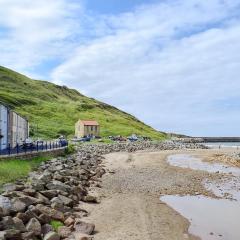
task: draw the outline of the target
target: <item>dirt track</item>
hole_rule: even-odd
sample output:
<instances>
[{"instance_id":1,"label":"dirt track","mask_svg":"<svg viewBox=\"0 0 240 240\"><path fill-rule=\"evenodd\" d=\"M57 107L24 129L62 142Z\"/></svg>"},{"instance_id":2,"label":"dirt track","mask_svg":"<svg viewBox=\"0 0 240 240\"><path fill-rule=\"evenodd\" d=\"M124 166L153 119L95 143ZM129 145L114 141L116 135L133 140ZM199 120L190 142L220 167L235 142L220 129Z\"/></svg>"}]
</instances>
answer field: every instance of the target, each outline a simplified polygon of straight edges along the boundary
<instances>
[{"instance_id":1,"label":"dirt track","mask_svg":"<svg viewBox=\"0 0 240 240\"><path fill-rule=\"evenodd\" d=\"M204 195L213 196L213 194L205 190L201 183L203 179L217 179L221 177L219 174L210 174L206 172L180 168L171 166L167 164L166 159L168 155L178 153L185 153L209 157L215 152L211 150L193 150L191 151L171 151L151 152L123 153L114 153L105 156L104 165L110 172L105 175L102 180L102 188L94 189L94 193L100 197L101 203L97 205L86 205L91 215L85 220L96 223L96 231L95 240L138 240L142 239L149 240L183 240L188 239L195 240L200 238L188 234L189 222L170 207L158 200L161 195L174 194L186 195L187 194L196 195L200 194Z\"/></svg>"}]
</instances>

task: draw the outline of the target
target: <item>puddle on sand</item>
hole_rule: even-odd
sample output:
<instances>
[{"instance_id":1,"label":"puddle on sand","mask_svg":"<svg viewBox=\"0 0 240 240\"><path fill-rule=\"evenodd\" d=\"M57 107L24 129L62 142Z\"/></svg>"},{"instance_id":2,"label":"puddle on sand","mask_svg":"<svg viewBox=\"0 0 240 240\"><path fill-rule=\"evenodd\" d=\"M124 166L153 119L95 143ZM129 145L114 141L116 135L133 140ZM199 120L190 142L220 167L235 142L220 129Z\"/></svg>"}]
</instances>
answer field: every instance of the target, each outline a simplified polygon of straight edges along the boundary
<instances>
[{"instance_id":1,"label":"puddle on sand","mask_svg":"<svg viewBox=\"0 0 240 240\"><path fill-rule=\"evenodd\" d=\"M217 196L225 199L215 199L203 196L164 196L159 198L189 220L191 224L189 228L189 232L194 235L198 236L203 240L240 240L240 227L239 223L240 209L240 168L227 166L223 164L203 162L200 158L185 154L170 155L167 160L170 165L197 170L203 170L211 173L218 172L228 174L216 181L206 180L202 183L206 189L212 191ZM234 199L238 201L229 200L231 199Z\"/></svg>"},{"instance_id":2,"label":"puddle on sand","mask_svg":"<svg viewBox=\"0 0 240 240\"><path fill-rule=\"evenodd\" d=\"M236 201L232 201L224 199L214 199L203 196L173 196L167 195L160 198L161 201L163 201L189 220L191 224L189 230L190 233L196 236L198 236L203 240L239 240L240 238L239 215L240 217L240 204Z\"/></svg>"},{"instance_id":3,"label":"puddle on sand","mask_svg":"<svg viewBox=\"0 0 240 240\"><path fill-rule=\"evenodd\" d=\"M206 171L212 173L218 172L221 173L231 174L235 176L240 176L240 168L235 167L231 167L227 165L222 164L214 163L203 162L201 159L190 155L184 154L174 154L176 155L172 155L168 156L167 161L170 165L185 168L189 168L195 170L201 170Z\"/></svg>"}]
</instances>

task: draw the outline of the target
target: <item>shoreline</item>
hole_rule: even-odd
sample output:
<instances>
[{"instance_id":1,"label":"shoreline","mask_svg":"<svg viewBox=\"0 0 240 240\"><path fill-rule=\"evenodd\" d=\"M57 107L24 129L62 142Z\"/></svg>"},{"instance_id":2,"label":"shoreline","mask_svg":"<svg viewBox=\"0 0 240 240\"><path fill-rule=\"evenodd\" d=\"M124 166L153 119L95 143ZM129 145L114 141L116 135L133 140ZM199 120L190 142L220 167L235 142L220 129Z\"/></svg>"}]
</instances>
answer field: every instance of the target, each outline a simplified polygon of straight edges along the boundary
<instances>
[{"instance_id":1,"label":"shoreline","mask_svg":"<svg viewBox=\"0 0 240 240\"><path fill-rule=\"evenodd\" d=\"M105 240L103 239L115 240L128 239L137 240L141 238L152 240L183 240L187 239L194 240L200 240L201 238L193 235L188 232L191 223L182 215L164 202L160 201L159 197L168 195L191 196L205 196L214 199L220 199L213 192L206 190L202 183L206 179L212 181L220 181L225 174L213 173L171 166L166 161L166 157L173 154L187 154L201 156L206 160L214 155L220 153L217 149L198 150L143 151L139 151L135 153L113 153L106 155L103 164L107 172L102 179L102 188L93 188L91 192L101 199L101 203L95 206L87 204L83 204L91 214L85 220L96 222L96 231L95 240ZM230 153L231 148L225 153ZM221 154L226 152L222 149Z\"/></svg>"}]
</instances>

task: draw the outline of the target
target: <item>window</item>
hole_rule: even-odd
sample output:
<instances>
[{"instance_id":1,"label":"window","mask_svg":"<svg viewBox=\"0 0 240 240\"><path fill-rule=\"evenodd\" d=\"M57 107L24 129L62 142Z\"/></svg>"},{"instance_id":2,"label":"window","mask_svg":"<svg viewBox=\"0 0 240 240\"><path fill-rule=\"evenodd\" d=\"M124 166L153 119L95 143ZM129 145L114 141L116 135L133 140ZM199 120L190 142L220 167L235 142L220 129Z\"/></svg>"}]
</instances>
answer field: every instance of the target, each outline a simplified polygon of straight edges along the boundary
<instances>
[{"instance_id":1,"label":"window","mask_svg":"<svg viewBox=\"0 0 240 240\"><path fill-rule=\"evenodd\" d=\"M91 131L93 131L93 126L91 126Z\"/></svg>"}]
</instances>

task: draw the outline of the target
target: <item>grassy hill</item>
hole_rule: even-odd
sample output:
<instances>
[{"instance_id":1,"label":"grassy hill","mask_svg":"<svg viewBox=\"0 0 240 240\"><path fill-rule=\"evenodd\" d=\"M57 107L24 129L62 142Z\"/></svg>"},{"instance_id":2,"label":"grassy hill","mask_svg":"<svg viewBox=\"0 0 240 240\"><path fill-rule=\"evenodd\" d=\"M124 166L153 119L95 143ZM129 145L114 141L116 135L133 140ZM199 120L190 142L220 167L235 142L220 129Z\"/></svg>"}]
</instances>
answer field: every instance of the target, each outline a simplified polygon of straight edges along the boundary
<instances>
[{"instance_id":1,"label":"grassy hill","mask_svg":"<svg viewBox=\"0 0 240 240\"><path fill-rule=\"evenodd\" d=\"M44 81L33 80L25 76L8 69L0 66L0 101L10 107L27 118L30 123L30 132L35 137L47 138L48 139L55 138L60 135L74 136L74 124L79 119L98 120L101 126L101 136L116 135L120 135L127 136L134 133L137 134L151 137L155 139L161 139L166 137L165 133L161 133L146 125L134 117L116 108L83 95L76 90L67 88L66 86L60 86Z\"/></svg>"}]
</instances>

